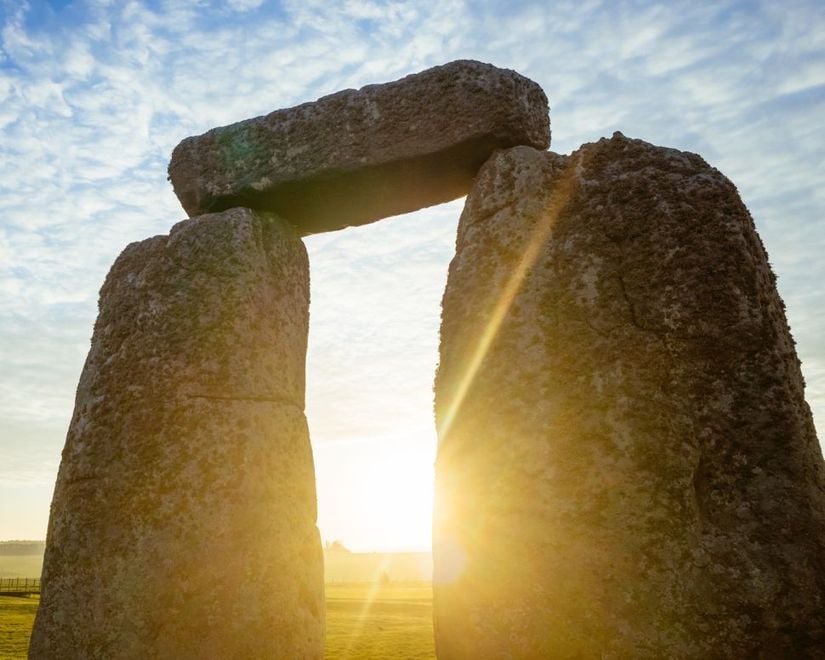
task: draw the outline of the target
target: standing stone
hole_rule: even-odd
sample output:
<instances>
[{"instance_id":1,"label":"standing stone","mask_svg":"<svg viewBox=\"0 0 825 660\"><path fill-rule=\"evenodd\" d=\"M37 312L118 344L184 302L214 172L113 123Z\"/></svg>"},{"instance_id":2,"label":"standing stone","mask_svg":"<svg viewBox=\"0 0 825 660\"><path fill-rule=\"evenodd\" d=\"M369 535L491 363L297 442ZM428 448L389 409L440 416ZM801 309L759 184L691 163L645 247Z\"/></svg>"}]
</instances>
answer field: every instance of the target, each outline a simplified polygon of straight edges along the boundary
<instances>
[{"instance_id":1,"label":"standing stone","mask_svg":"<svg viewBox=\"0 0 825 660\"><path fill-rule=\"evenodd\" d=\"M658 147L617 134L565 157L524 147L497 152L481 170L462 215L445 295L436 400L439 429L434 537L436 645L440 658L825 658L825 473L792 340L763 246L733 184L696 155Z\"/></svg>"},{"instance_id":2,"label":"standing stone","mask_svg":"<svg viewBox=\"0 0 825 660\"><path fill-rule=\"evenodd\" d=\"M305 248L290 226L275 216L235 209L180 222L169 234L129 245L113 265L102 289L92 344L80 382L52 504L43 574L43 594L31 642L31 658L320 658L323 654L324 603L322 553L316 523L314 469L304 412L304 370L308 317L308 268Z\"/></svg>"},{"instance_id":3,"label":"standing stone","mask_svg":"<svg viewBox=\"0 0 825 660\"><path fill-rule=\"evenodd\" d=\"M212 130L200 136L187 138L174 149L168 175L186 212L191 216L238 206L270 210L290 219L303 235L337 229L411 211L466 195L479 168L496 148L524 145L544 149L549 146L550 131L547 99L540 86L515 72L463 59L388 83L341 91L312 102Z\"/></svg>"}]
</instances>

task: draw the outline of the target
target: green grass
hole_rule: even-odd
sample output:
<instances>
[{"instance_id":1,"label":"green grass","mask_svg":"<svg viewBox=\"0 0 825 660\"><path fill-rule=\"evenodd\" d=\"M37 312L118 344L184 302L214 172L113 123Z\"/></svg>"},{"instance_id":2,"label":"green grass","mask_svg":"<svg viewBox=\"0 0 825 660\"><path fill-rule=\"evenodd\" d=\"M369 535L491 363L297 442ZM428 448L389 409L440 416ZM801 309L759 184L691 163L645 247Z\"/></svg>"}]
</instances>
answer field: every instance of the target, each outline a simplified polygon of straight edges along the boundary
<instances>
[{"instance_id":1,"label":"green grass","mask_svg":"<svg viewBox=\"0 0 825 660\"><path fill-rule=\"evenodd\" d=\"M327 619L326 658L330 660L411 659L435 658L432 628L432 593L429 583L416 582L381 585L370 583L326 584ZM0 597L0 660L26 657L31 629L39 598Z\"/></svg>"},{"instance_id":2,"label":"green grass","mask_svg":"<svg viewBox=\"0 0 825 660\"><path fill-rule=\"evenodd\" d=\"M39 597L12 597L0 596L0 659L5 660L23 658L27 656L30 635L37 607L39 603Z\"/></svg>"},{"instance_id":3,"label":"green grass","mask_svg":"<svg viewBox=\"0 0 825 660\"><path fill-rule=\"evenodd\" d=\"M382 585L366 583L336 585L326 584L327 623L326 642L326 658L338 660L353 659L416 659L435 658L432 623L432 592L430 584L421 582Z\"/></svg>"}]
</instances>

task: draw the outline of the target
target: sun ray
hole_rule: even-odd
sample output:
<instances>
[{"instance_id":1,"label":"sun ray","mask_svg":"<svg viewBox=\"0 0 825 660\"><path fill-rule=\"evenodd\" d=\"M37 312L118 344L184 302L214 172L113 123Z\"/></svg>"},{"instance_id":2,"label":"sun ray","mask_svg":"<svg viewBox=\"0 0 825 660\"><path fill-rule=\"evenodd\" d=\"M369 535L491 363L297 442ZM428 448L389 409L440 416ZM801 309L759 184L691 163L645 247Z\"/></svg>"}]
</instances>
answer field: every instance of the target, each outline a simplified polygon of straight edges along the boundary
<instances>
[{"instance_id":1,"label":"sun ray","mask_svg":"<svg viewBox=\"0 0 825 660\"><path fill-rule=\"evenodd\" d=\"M508 312L526 277L538 258L572 192L574 180L574 167L568 166L563 174L556 191L544 212L535 225L522 255L506 282L494 307L489 320L483 329L470 359L458 383L455 394L438 426L438 433L440 442L448 437L450 430L472 384Z\"/></svg>"},{"instance_id":2,"label":"sun ray","mask_svg":"<svg viewBox=\"0 0 825 660\"><path fill-rule=\"evenodd\" d=\"M343 660L352 657L351 652L353 647L360 637L370 611L372 605L381 586L381 576L389 567L389 556L385 554L376 570L375 575L352 630L349 641L342 655Z\"/></svg>"}]
</instances>

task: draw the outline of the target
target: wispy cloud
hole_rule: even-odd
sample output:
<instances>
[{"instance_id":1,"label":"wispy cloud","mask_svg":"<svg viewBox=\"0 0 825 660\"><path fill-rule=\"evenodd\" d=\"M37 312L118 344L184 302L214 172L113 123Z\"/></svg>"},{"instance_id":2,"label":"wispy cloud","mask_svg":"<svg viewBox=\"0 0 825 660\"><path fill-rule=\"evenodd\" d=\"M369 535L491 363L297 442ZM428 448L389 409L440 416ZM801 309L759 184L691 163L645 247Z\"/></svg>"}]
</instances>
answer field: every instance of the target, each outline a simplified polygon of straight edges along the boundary
<instances>
[{"instance_id":1,"label":"wispy cloud","mask_svg":"<svg viewBox=\"0 0 825 660\"><path fill-rule=\"evenodd\" d=\"M128 242L167 231L183 214L165 177L169 153L182 137L349 87L384 81L459 57L479 59L519 70L541 84L550 98L554 151L566 152L616 130L657 143L698 152L735 181L755 218L777 272L808 383L808 395L820 428L825 430L825 345L821 338L825 300L825 230L825 16L817 1L689 3L646 3L587 0L547 2L319 0L77 0L71 4L0 0L0 480L52 481L96 311L97 291L113 259ZM368 227L309 239L313 286L308 410L318 451L339 439L400 438L404 429L432 430L430 390L435 363L440 301L460 202Z\"/></svg>"}]
</instances>

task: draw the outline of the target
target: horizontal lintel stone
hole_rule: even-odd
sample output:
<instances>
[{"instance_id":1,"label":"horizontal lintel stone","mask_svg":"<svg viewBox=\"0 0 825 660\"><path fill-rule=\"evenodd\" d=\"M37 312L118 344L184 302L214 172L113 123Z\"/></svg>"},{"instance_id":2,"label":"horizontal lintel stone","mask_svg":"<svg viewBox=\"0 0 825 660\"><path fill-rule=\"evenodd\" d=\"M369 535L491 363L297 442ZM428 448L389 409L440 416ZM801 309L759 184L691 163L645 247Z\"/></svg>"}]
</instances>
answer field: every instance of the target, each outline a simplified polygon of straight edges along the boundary
<instances>
[{"instance_id":1,"label":"horizontal lintel stone","mask_svg":"<svg viewBox=\"0 0 825 660\"><path fill-rule=\"evenodd\" d=\"M291 221L303 235L355 226L451 200L466 195L478 170L495 149L524 145L545 150L551 141L547 97L537 84L515 72L475 61L459 60L388 83L341 91L311 102L226 126L183 140L173 151L168 174L184 210L191 216L241 206L275 212Z\"/></svg>"}]
</instances>

